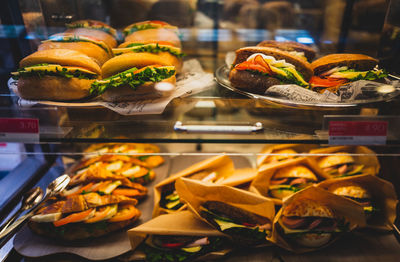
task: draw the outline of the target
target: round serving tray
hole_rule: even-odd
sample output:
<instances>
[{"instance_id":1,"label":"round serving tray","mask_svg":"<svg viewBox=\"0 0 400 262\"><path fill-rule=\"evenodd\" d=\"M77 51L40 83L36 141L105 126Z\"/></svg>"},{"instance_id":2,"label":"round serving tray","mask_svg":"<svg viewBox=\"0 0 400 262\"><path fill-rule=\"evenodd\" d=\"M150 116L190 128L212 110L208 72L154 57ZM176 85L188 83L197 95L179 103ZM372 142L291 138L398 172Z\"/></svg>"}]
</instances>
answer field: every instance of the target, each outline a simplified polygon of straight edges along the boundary
<instances>
[{"instance_id":1,"label":"round serving tray","mask_svg":"<svg viewBox=\"0 0 400 262\"><path fill-rule=\"evenodd\" d=\"M290 100L289 99L270 96L257 94L252 93L238 89L232 86L229 80L229 75L230 69L225 65L218 68L215 72L215 78L217 82L224 87L230 90L235 92L260 101L280 107L302 109L312 109L331 110L347 108L360 106L373 103L389 101L400 94L400 90L396 90L388 94L383 95L376 98L356 100L349 102L302 102Z\"/></svg>"}]
</instances>

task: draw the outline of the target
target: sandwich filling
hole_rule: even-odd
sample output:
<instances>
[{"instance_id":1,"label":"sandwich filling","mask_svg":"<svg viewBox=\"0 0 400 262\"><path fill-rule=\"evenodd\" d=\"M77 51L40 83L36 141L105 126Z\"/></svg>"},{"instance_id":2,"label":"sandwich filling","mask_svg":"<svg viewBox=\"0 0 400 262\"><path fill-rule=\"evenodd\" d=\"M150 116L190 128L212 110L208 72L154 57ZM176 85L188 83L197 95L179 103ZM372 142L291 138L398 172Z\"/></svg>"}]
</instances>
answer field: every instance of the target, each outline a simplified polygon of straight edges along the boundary
<instances>
[{"instance_id":1,"label":"sandwich filling","mask_svg":"<svg viewBox=\"0 0 400 262\"><path fill-rule=\"evenodd\" d=\"M227 234L236 235L240 235L241 237L250 239L255 242L259 242L260 243L266 241L266 238L271 232L272 227L270 222L263 225L260 225L249 222L236 220L228 217L228 215L221 213L223 212L216 213L202 206L200 209L201 216L205 218L209 221L218 226L218 230Z\"/></svg>"},{"instance_id":2,"label":"sandwich filling","mask_svg":"<svg viewBox=\"0 0 400 262\"><path fill-rule=\"evenodd\" d=\"M100 40L95 39L90 37L73 35L54 35L56 36L51 36L48 40L42 41L42 43L51 42L69 42L67 43L76 42L88 42L96 45L103 49L106 53L111 54L112 54L112 51L107 44Z\"/></svg>"},{"instance_id":3,"label":"sandwich filling","mask_svg":"<svg viewBox=\"0 0 400 262\"><path fill-rule=\"evenodd\" d=\"M118 56L119 55L126 53L133 52L138 53L142 52L153 53L157 54L161 52L167 52L177 57L178 58L185 56L185 54L181 52L181 49L173 46L172 44L166 43L152 43L148 44L138 43L132 43L123 48L121 48L113 49L114 55Z\"/></svg>"},{"instance_id":4,"label":"sandwich filling","mask_svg":"<svg viewBox=\"0 0 400 262\"><path fill-rule=\"evenodd\" d=\"M100 95L104 93L108 88L115 88L128 85L133 89L135 89L139 86L147 82L159 82L167 79L175 75L176 70L174 66L149 66L139 69L135 67L127 70L105 79L95 81L91 86L90 93Z\"/></svg>"},{"instance_id":5,"label":"sandwich filling","mask_svg":"<svg viewBox=\"0 0 400 262\"><path fill-rule=\"evenodd\" d=\"M318 76L313 76L310 81L311 87L314 89L322 91L326 89L331 91L336 92L339 87L348 83L353 82L359 80L377 80L382 79L388 76L387 72L384 71L386 70L374 68L373 70L363 71L358 71L354 69L350 68L346 66L339 66L331 69L322 73Z\"/></svg>"},{"instance_id":6,"label":"sandwich filling","mask_svg":"<svg viewBox=\"0 0 400 262\"><path fill-rule=\"evenodd\" d=\"M102 31L114 37L115 38L117 37L117 33L116 30L108 26L100 24L101 23L96 24L89 21L79 21L81 22L76 22L68 24L66 24L66 27L70 29L83 28L98 30Z\"/></svg>"},{"instance_id":7,"label":"sandwich filling","mask_svg":"<svg viewBox=\"0 0 400 262\"><path fill-rule=\"evenodd\" d=\"M151 21L147 21L139 23L136 23L124 29L123 33L126 37L127 36L137 31L152 29L164 28L169 29L177 30L177 27L171 25L167 23L162 21L153 20Z\"/></svg>"},{"instance_id":8,"label":"sandwich filling","mask_svg":"<svg viewBox=\"0 0 400 262\"><path fill-rule=\"evenodd\" d=\"M257 53L248 57L247 60L241 63L234 66L236 70L248 71L255 74L260 74L266 76L271 76L277 78L282 81L282 83L292 84L296 84L305 88L309 88L309 84L305 81L301 73L296 70L295 66L289 63L284 60L276 60L274 57L265 55L261 53Z\"/></svg>"},{"instance_id":9,"label":"sandwich filling","mask_svg":"<svg viewBox=\"0 0 400 262\"><path fill-rule=\"evenodd\" d=\"M362 174L364 166L364 165L352 163L343 163L345 164L340 164L333 166L323 168L323 171L334 177L338 177L336 178L342 177L353 176L357 175Z\"/></svg>"},{"instance_id":10,"label":"sandwich filling","mask_svg":"<svg viewBox=\"0 0 400 262\"><path fill-rule=\"evenodd\" d=\"M45 76L58 76L68 78L91 79L95 79L99 76L97 74L87 69L79 67L69 66L64 66L56 64L51 64L43 63L23 68L11 73L13 79L16 80L22 77L37 77L41 78Z\"/></svg>"},{"instance_id":11,"label":"sandwich filling","mask_svg":"<svg viewBox=\"0 0 400 262\"><path fill-rule=\"evenodd\" d=\"M151 235L146 240L142 248L146 255L146 261L168 261L172 262L179 261L191 261L198 257L205 255L211 252L221 250L225 248L226 242L223 238L219 237L185 236L171 236Z\"/></svg>"}]
</instances>

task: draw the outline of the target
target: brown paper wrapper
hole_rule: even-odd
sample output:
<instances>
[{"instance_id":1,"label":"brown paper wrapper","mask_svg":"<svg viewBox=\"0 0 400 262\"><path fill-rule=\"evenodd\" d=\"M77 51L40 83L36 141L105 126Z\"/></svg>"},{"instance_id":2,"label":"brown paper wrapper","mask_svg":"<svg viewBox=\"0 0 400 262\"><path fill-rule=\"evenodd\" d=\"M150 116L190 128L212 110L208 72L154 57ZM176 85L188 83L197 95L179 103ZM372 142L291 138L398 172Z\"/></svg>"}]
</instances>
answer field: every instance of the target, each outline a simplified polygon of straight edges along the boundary
<instances>
[{"instance_id":1,"label":"brown paper wrapper","mask_svg":"<svg viewBox=\"0 0 400 262\"><path fill-rule=\"evenodd\" d=\"M349 229L350 231L354 229L359 225L364 226L366 223L362 207L350 200L333 194L321 188L313 186L307 188L292 195L285 200L282 207L275 217L273 225L273 232L270 241L290 251L298 253L310 252L327 246L338 239L335 236L330 242L323 246L318 248L313 248L303 247L294 243L292 243L286 239L278 222L282 214L283 209L293 201L301 201L305 199L309 199L320 202L320 203L329 207L334 213L337 218L345 218L346 222L349 222Z\"/></svg>"},{"instance_id":2,"label":"brown paper wrapper","mask_svg":"<svg viewBox=\"0 0 400 262\"><path fill-rule=\"evenodd\" d=\"M313 149L317 147L317 145L294 144L272 144L270 145L266 145L262 150L260 153L261 155L257 156L257 158L256 162L258 167L262 166L261 165L269 163L268 160L269 162L270 155L267 154L272 154L276 153L276 151L284 149L292 149L298 153L306 153Z\"/></svg>"},{"instance_id":3,"label":"brown paper wrapper","mask_svg":"<svg viewBox=\"0 0 400 262\"><path fill-rule=\"evenodd\" d=\"M186 236L216 236L225 237L225 235L201 220L197 219L193 213L189 211L184 211L180 212L176 212L172 214L167 214L161 215L137 227L128 230L128 235L130 239L132 248L134 250L146 239L148 235L171 235L175 236L179 235ZM218 258L223 256L232 250L226 249L227 250L216 251L201 257L201 259L206 259L206 260ZM140 260L145 258L143 252L135 252L130 256L130 260Z\"/></svg>"},{"instance_id":4,"label":"brown paper wrapper","mask_svg":"<svg viewBox=\"0 0 400 262\"><path fill-rule=\"evenodd\" d=\"M232 186L240 186L250 182L257 176L257 169L251 168L242 168L240 169L235 169L233 173L230 177L228 177L220 183L221 185Z\"/></svg>"},{"instance_id":5,"label":"brown paper wrapper","mask_svg":"<svg viewBox=\"0 0 400 262\"><path fill-rule=\"evenodd\" d=\"M331 154L339 152L344 152L352 154L359 154L361 155L351 156L355 159L355 163L364 165L363 174L367 174L376 175L379 173L380 168L380 164L376 155L374 151L364 146L337 146L333 147L329 147L314 149L310 150L309 154ZM315 156L314 158L317 162L324 156ZM332 177L324 172L324 176L328 179Z\"/></svg>"},{"instance_id":6,"label":"brown paper wrapper","mask_svg":"<svg viewBox=\"0 0 400 262\"><path fill-rule=\"evenodd\" d=\"M188 176L198 172L203 171L218 172L218 178L227 178L231 176L234 172L234 165L232 161L228 156L224 155L220 155L213 157L197 163L169 177L158 184L154 188L154 200L153 217L163 214L174 213L186 209L186 204L177 210L169 210L161 207L159 203L160 203L163 187L174 183L178 178Z\"/></svg>"},{"instance_id":7,"label":"brown paper wrapper","mask_svg":"<svg viewBox=\"0 0 400 262\"><path fill-rule=\"evenodd\" d=\"M276 171L284 167L295 165L303 165L309 168L316 175L319 180L325 179L324 173L314 160L310 158L306 158L302 157L302 158L291 159L286 161L279 162L262 165L258 170L256 178L251 182L249 190L250 191L263 196L273 199L274 203L278 205L282 205L282 199L272 198L268 195L268 190L271 178L272 178Z\"/></svg>"},{"instance_id":8,"label":"brown paper wrapper","mask_svg":"<svg viewBox=\"0 0 400 262\"><path fill-rule=\"evenodd\" d=\"M270 199L239 189L227 186L219 185L214 185L210 183L206 183L190 179L180 178L175 182L176 189L180 197L199 218L208 223L205 219L200 216L200 206L207 201L219 201L230 205L267 218L272 222L275 214L274 202Z\"/></svg>"},{"instance_id":9,"label":"brown paper wrapper","mask_svg":"<svg viewBox=\"0 0 400 262\"><path fill-rule=\"evenodd\" d=\"M373 200L380 211L368 220L366 227L378 229L383 230L392 230L392 225L396 218L396 209L398 201L396 193L393 184L387 181L372 175L360 175L356 176L342 178L326 180L316 186L323 188L327 190L332 186L336 184L354 183L358 184L364 188L369 191L372 196Z\"/></svg>"}]
</instances>

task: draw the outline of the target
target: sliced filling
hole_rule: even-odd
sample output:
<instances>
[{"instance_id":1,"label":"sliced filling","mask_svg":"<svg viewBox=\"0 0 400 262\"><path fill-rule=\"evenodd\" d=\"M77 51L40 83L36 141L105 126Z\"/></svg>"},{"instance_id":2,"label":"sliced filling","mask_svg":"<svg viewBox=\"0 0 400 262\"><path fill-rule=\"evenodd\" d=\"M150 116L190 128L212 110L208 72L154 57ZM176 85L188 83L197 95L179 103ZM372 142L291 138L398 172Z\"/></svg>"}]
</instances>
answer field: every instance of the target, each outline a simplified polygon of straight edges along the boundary
<instances>
[{"instance_id":1,"label":"sliced filling","mask_svg":"<svg viewBox=\"0 0 400 262\"><path fill-rule=\"evenodd\" d=\"M305 188L315 183L315 181L305 178L289 177L287 178L281 178L277 179L271 178L270 183L269 190L286 190L293 191L293 193Z\"/></svg>"},{"instance_id":2,"label":"sliced filling","mask_svg":"<svg viewBox=\"0 0 400 262\"><path fill-rule=\"evenodd\" d=\"M235 221L226 215L221 213L217 214L211 211L204 207L201 207L200 214L209 221L213 221L214 223L218 225L218 230L225 233L230 234L234 234L234 235L238 234L244 237L252 239L258 242L266 241L266 237L270 234L272 228L271 223L267 223L263 225L259 225L251 223L244 221Z\"/></svg>"},{"instance_id":3,"label":"sliced filling","mask_svg":"<svg viewBox=\"0 0 400 262\"><path fill-rule=\"evenodd\" d=\"M186 55L182 53L180 48L175 47L170 44L163 43L163 44L156 43L146 44L136 43L132 43L125 47L126 48L121 48L113 49L114 55L118 56L119 55L126 53L133 52L137 53L144 52L153 53L157 54L161 52L167 52L179 58L180 58Z\"/></svg>"},{"instance_id":4,"label":"sliced filling","mask_svg":"<svg viewBox=\"0 0 400 262\"><path fill-rule=\"evenodd\" d=\"M211 252L223 249L226 244L224 239L220 237L209 237L187 236L170 236L152 235L147 238L142 248L146 255L146 261L169 261L173 262L180 261L191 261L197 257L204 255Z\"/></svg>"},{"instance_id":5,"label":"sliced filling","mask_svg":"<svg viewBox=\"0 0 400 262\"><path fill-rule=\"evenodd\" d=\"M83 28L93 29L102 31L114 37L118 36L117 35L117 33L115 29L101 25L89 24L88 22L85 22L81 23L76 23L66 24L66 27L70 29Z\"/></svg>"},{"instance_id":6,"label":"sliced filling","mask_svg":"<svg viewBox=\"0 0 400 262\"><path fill-rule=\"evenodd\" d=\"M266 76L271 76L277 78L282 81L282 83L292 84L296 84L309 89L309 85L304 79L300 72L295 69L295 66L289 63L284 60L276 60L274 57L265 55L260 53L256 53L247 58L247 60L239 64L235 65L236 70L248 71L255 74L260 74Z\"/></svg>"},{"instance_id":7,"label":"sliced filling","mask_svg":"<svg viewBox=\"0 0 400 262\"><path fill-rule=\"evenodd\" d=\"M102 41L87 37L83 36L71 35L64 35L66 36L61 35L57 35L55 36L51 36L48 40L42 41L42 43L49 42L88 42L96 45L103 49L106 53L111 54L112 54L112 52L108 46L107 44L106 44Z\"/></svg>"},{"instance_id":8,"label":"sliced filling","mask_svg":"<svg viewBox=\"0 0 400 262\"><path fill-rule=\"evenodd\" d=\"M343 164L340 164L338 165L325 168L322 170L332 176L337 178L342 177L352 176L362 174L364 166L365 165L359 165L352 163L347 163Z\"/></svg>"},{"instance_id":9,"label":"sliced filling","mask_svg":"<svg viewBox=\"0 0 400 262\"><path fill-rule=\"evenodd\" d=\"M169 78L173 76L176 72L174 66L149 66L139 69L135 67L127 70L105 79L95 81L91 86L90 93L94 93L100 95L105 92L109 88L115 88L127 85L134 89L139 86L147 82L159 82Z\"/></svg>"},{"instance_id":10,"label":"sliced filling","mask_svg":"<svg viewBox=\"0 0 400 262\"><path fill-rule=\"evenodd\" d=\"M37 77L41 78L45 76L59 76L67 78L91 79L95 79L99 76L97 74L87 69L79 67L69 66L63 66L56 64L51 64L43 63L23 68L11 73L13 79L16 80L22 77Z\"/></svg>"},{"instance_id":11,"label":"sliced filling","mask_svg":"<svg viewBox=\"0 0 400 262\"><path fill-rule=\"evenodd\" d=\"M313 76L310 81L310 82L312 88L320 91L328 90L332 92L336 92L339 87L353 81L362 80L378 80L384 78L388 76L387 71L380 69L376 69L365 71L358 71L354 69L349 68L346 66L339 66L322 73L318 76Z\"/></svg>"}]
</instances>

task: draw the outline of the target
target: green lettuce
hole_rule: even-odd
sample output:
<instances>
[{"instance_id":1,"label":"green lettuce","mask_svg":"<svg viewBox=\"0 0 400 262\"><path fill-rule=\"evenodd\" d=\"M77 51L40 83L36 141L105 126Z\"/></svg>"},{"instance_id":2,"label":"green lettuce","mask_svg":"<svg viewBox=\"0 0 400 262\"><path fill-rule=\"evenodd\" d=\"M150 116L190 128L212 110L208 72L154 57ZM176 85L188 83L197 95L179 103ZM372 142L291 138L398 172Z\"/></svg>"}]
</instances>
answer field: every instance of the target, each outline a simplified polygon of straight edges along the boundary
<instances>
[{"instance_id":1,"label":"green lettuce","mask_svg":"<svg viewBox=\"0 0 400 262\"><path fill-rule=\"evenodd\" d=\"M141 44L135 43L133 43L126 46L126 48L136 47L130 51L132 51L137 53L142 52L154 53L157 54L161 52L167 52L179 58L180 58L186 55L185 54L180 52L178 52L168 47L162 46L162 47L157 44L156 44L155 48L154 46ZM124 53L122 53L117 53L114 55L120 55ZM141 46L139 49L138 46Z\"/></svg>"},{"instance_id":2,"label":"green lettuce","mask_svg":"<svg viewBox=\"0 0 400 262\"><path fill-rule=\"evenodd\" d=\"M56 72L53 71L43 70L27 71L23 68L16 71L19 73L16 75L12 75L13 80L17 80L22 77L37 77L41 78L45 76L59 76L67 78L75 78L73 77L80 79L96 79L98 75L92 74L91 74L77 70L73 72L67 71L66 67L61 69L63 70L58 70L56 67ZM33 65L36 66L44 66L49 64L36 64L38 65Z\"/></svg>"}]
</instances>

